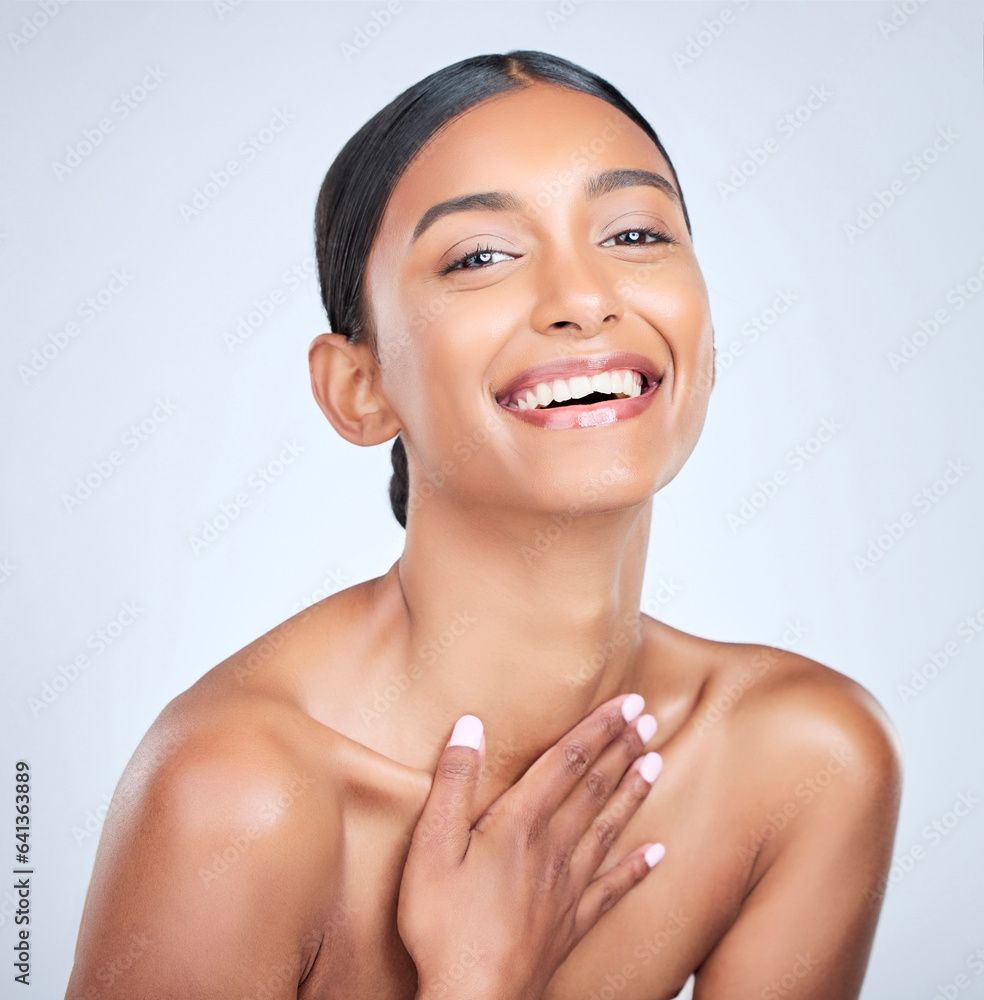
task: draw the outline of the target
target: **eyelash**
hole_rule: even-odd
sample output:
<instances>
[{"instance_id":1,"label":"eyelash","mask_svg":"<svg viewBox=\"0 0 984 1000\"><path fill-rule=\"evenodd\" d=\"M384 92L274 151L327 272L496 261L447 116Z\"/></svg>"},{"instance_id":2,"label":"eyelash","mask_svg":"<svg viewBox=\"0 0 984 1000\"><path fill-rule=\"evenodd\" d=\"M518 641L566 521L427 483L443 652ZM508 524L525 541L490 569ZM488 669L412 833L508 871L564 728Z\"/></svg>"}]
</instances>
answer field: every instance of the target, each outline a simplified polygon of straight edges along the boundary
<instances>
[{"instance_id":1,"label":"eyelash","mask_svg":"<svg viewBox=\"0 0 984 1000\"><path fill-rule=\"evenodd\" d=\"M477 270L489 266L488 264L465 268L461 267L465 262L487 253L505 253L490 246L481 246L459 257L450 263L440 271L441 276L445 276L455 270ZM676 244L676 240L663 230L647 227L639 227L623 231L608 238L615 239L633 232L643 237L656 237L650 243L622 244L624 246L645 246L657 243Z\"/></svg>"}]
</instances>

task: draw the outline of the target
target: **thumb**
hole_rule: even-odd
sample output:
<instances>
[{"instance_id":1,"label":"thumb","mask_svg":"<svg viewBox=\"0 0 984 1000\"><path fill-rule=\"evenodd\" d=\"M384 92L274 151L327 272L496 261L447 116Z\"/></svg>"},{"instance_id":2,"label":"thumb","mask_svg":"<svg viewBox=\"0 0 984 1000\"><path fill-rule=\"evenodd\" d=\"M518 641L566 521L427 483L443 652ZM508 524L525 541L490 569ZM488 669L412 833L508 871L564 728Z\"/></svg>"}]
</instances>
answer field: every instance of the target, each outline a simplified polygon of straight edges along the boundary
<instances>
[{"instance_id":1,"label":"thumb","mask_svg":"<svg viewBox=\"0 0 984 1000\"><path fill-rule=\"evenodd\" d=\"M434 853L436 860L456 864L464 857L469 843L473 821L474 800L484 768L485 758L485 746L483 726L480 720L472 715L464 715L457 720L449 740L438 761L430 793L414 832L414 840Z\"/></svg>"}]
</instances>

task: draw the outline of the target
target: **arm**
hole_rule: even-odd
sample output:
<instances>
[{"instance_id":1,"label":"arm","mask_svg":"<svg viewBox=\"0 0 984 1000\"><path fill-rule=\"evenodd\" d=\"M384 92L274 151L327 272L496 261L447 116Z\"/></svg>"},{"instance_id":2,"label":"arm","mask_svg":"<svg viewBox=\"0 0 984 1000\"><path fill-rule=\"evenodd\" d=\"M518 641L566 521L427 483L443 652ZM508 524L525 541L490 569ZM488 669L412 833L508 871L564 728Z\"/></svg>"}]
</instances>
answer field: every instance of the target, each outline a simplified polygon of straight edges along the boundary
<instances>
[{"instance_id":1,"label":"arm","mask_svg":"<svg viewBox=\"0 0 984 1000\"><path fill-rule=\"evenodd\" d=\"M210 726L178 741L160 735L159 719L125 771L100 842L65 1000L139 1000L240 998L265 986L268 997L294 998L320 947L319 900L338 898L331 877L341 842L341 819L308 773L256 725Z\"/></svg>"},{"instance_id":2,"label":"arm","mask_svg":"<svg viewBox=\"0 0 984 1000\"><path fill-rule=\"evenodd\" d=\"M787 823L776 837L763 841L751 872L751 888L734 923L697 972L694 1000L855 1000L861 987L880 909L880 887L890 864L900 799L901 767L895 732L877 703L859 686L836 674L837 680L784 690L782 700L759 706L747 720L749 743L755 726L776 736L757 764L776 776L770 813L779 827L784 808ZM777 770L775 747L780 746L784 755L790 742L795 743L786 763ZM761 830L769 833L767 817Z\"/></svg>"}]
</instances>

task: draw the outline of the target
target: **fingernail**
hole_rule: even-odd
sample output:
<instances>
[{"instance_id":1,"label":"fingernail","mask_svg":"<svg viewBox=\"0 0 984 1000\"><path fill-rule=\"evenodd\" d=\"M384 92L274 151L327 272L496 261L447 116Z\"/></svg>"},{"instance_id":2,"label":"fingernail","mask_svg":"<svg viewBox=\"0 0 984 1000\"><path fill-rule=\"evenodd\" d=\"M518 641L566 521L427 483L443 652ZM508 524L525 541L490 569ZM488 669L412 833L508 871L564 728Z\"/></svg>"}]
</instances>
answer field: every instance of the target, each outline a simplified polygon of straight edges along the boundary
<instances>
[{"instance_id":1,"label":"fingernail","mask_svg":"<svg viewBox=\"0 0 984 1000\"><path fill-rule=\"evenodd\" d=\"M639 767L639 772L646 781L652 784L661 771L663 766L663 762L661 756L655 752L649 752L643 757Z\"/></svg>"},{"instance_id":2,"label":"fingernail","mask_svg":"<svg viewBox=\"0 0 984 1000\"><path fill-rule=\"evenodd\" d=\"M647 714L640 717L636 725L640 737L643 743L647 743L653 736L657 729L657 721L654 716Z\"/></svg>"},{"instance_id":3,"label":"fingernail","mask_svg":"<svg viewBox=\"0 0 984 1000\"><path fill-rule=\"evenodd\" d=\"M467 714L459 718L455 724L447 746L454 746L464 745L478 750L483 733L483 725L480 719L473 715Z\"/></svg>"},{"instance_id":4,"label":"fingernail","mask_svg":"<svg viewBox=\"0 0 984 1000\"><path fill-rule=\"evenodd\" d=\"M656 865L665 855L665 848L663 844L659 843L654 843L645 852L645 859L650 868Z\"/></svg>"},{"instance_id":5,"label":"fingernail","mask_svg":"<svg viewBox=\"0 0 984 1000\"><path fill-rule=\"evenodd\" d=\"M627 722L631 722L641 713L645 703L644 699L640 694L633 693L626 697L621 706L621 710L624 717Z\"/></svg>"}]
</instances>

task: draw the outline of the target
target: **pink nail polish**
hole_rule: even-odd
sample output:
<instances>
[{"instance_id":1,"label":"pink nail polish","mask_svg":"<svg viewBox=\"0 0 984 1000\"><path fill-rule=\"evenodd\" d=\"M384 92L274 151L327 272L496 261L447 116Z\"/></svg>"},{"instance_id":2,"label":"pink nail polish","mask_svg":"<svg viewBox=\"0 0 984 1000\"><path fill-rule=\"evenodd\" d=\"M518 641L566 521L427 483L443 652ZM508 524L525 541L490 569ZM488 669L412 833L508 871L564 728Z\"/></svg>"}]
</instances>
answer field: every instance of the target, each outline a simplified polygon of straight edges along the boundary
<instances>
[{"instance_id":1,"label":"pink nail polish","mask_svg":"<svg viewBox=\"0 0 984 1000\"><path fill-rule=\"evenodd\" d=\"M483 733L483 725L480 719L473 715L467 714L459 718L456 722L447 745L452 747L461 745L478 749Z\"/></svg>"},{"instance_id":2,"label":"pink nail polish","mask_svg":"<svg viewBox=\"0 0 984 1000\"><path fill-rule=\"evenodd\" d=\"M656 865L665 855L665 848L663 844L659 843L654 843L645 852L645 859L650 868Z\"/></svg>"},{"instance_id":3,"label":"pink nail polish","mask_svg":"<svg viewBox=\"0 0 984 1000\"><path fill-rule=\"evenodd\" d=\"M641 716L636 724L639 735L643 743L648 743L655 733L657 729L657 721L654 716L647 714Z\"/></svg>"},{"instance_id":4,"label":"pink nail polish","mask_svg":"<svg viewBox=\"0 0 984 1000\"><path fill-rule=\"evenodd\" d=\"M655 781L662 769L663 763L661 756L655 752L649 752L643 757L639 767L639 771L643 778L651 784Z\"/></svg>"},{"instance_id":5,"label":"pink nail polish","mask_svg":"<svg viewBox=\"0 0 984 1000\"><path fill-rule=\"evenodd\" d=\"M641 713L645 703L643 697L636 693L632 693L626 697L621 706L623 716L627 722L633 721Z\"/></svg>"}]
</instances>

